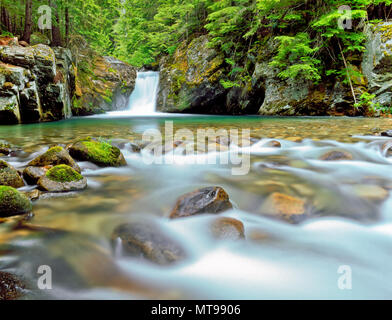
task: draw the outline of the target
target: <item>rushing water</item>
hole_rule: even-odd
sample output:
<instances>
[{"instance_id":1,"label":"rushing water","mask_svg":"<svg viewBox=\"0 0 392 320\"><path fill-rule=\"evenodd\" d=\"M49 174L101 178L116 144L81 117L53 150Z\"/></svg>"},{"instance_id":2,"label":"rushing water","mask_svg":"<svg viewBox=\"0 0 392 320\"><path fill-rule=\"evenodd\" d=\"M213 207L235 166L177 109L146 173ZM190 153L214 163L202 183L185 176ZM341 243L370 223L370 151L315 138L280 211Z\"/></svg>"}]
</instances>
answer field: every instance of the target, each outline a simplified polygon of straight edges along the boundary
<instances>
[{"instance_id":1,"label":"rushing water","mask_svg":"<svg viewBox=\"0 0 392 320\"><path fill-rule=\"evenodd\" d=\"M0 127L0 136L21 147L25 152L16 157L4 158L19 169L51 144L67 143L84 136L97 136L117 142L139 140L144 130L151 128L162 130L166 120L174 120L174 129L187 128L193 131L204 127L219 128L250 128L255 142L250 149L252 167L249 174L242 176L231 176L230 165L145 164L142 154L131 152L125 143L121 148L128 163L128 167L100 169L88 163L80 163L89 184L88 190L66 197L42 199L34 203L34 217L20 226L16 218L4 220L0 227L0 269L22 274L32 285L25 298L220 298L224 299L297 298L390 298L392 291L389 286L392 276L390 252L392 247L392 201L389 197L380 202L363 199L354 192L356 185L379 186L388 192L392 187L391 161L380 149L386 138L369 136L374 131L390 128L391 121L387 119L273 118L245 117L214 117L190 116L163 118L112 118L108 119L82 118L52 123L5 127ZM140 258L126 258L121 255L121 246L109 244L111 233L117 225L135 219L150 219L166 230L187 251L187 259L171 266L158 266ZM167 218L177 198L186 192L209 185L219 185L227 190L236 208L220 215L238 219L244 223L246 240L228 241L212 239L207 229L214 216L208 215L171 221ZM259 215L259 207L268 194L276 191L300 197L322 210L324 216L306 220L302 223L294 225ZM43 291L35 289L38 265L50 265L53 271L53 291ZM352 267L352 290L340 290L337 284L339 275L337 271L342 264ZM348 151L354 155L353 161L321 161L317 159L326 152L335 149ZM264 147L271 137L282 143L282 148Z\"/></svg>"},{"instance_id":2,"label":"rushing water","mask_svg":"<svg viewBox=\"0 0 392 320\"><path fill-rule=\"evenodd\" d=\"M109 140L121 148L128 165L121 168L99 168L90 163L81 162L82 174L88 178L88 189L83 192L42 197L34 203L34 216L23 220L19 217L0 220L0 269L17 274L28 284L24 299L45 298L63 299L72 298L128 299L149 298L253 299L318 298L335 299L392 298L392 271L390 254L392 247L392 199L390 195L392 176L390 154L383 146L388 139L373 134L391 128L391 119L226 117L222 116L155 116L155 98L158 82L157 73L139 73L135 91L131 98L129 111L99 117L77 118L60 122L0 127L0 137L20 147L23 151L4 159L21 170L28 162L53 144L67 144L84 137L93 136ZM187 154L178 146L173 156L179 161L147 163L146 159L165 160L167 156L151 155L145 149L134 153L129 142L139 143L146 130L156 129L169 139L182 128L194 133L203 129L250 130L250 139L234 143L218 152ZM235 209L218 215L241 220L245 229L245 239L235 241L213 238L209 229L217 216L203 215L174 220L168 218L177 198L186 192L207 186L222 186L229 194ZM186 258L172 265L160 266L139 257L126 257L121 242L112 238L113 230L122 223L142 221L155 226L184 248ZM275 191L306 201L309 218L295 225L261 214L260 208L267 197ZM234 153L250 156L250 171L244 175L232 175L233 164L218 161ZM53 290L37 289L38 266L47 265L52 269ZM341 266L352 268L352 290L342 290L338 287ZM342 161L320 161L321 155L334 150L349 152L354 159ZM280 142L282 148L271 148L271 139ZM199 159L218 160L207 163L190 161ZM32 189L25 186L22 191ZM172 124L172 131L166 129Z\"/></svg>"}]
</instances>

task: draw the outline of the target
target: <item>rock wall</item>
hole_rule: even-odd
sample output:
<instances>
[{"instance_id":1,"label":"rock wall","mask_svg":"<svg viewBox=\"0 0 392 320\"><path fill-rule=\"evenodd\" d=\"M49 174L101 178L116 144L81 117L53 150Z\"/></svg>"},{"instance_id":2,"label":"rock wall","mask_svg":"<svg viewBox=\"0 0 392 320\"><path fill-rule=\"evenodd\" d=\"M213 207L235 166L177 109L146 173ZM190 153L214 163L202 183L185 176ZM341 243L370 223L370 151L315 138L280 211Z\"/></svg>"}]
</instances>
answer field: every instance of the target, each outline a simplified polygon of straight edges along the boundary
<instances>
[{"instance_id":1,"label":"rock wall","mask_svg":"<svg viewBox=\"0 0 392 320\"><path fill-rule=\"evenodd\" d=\"M392 106L392 22L382 22L374 26L367 26L365 32L367 40L366 43L366 51L364 54L362 66L363 73L367 80L368 84L368 92L375 95L373 103L378 103L383 106Z\"/></svg>"},{"instance_id":2,"label":"rock wall","mask_svg":"<svg viewBox=\"0 0 392 320\"><path fill-rule=\"evenodd\" d=\"M160 62L160 88L158 93L157 110L164 112L185 112L224 113L225 110L223 105L226 95L225 89L220 85L219 80L222 73L223 56L217 54L214 49L207 47L208 39L205 35L195 39L188 45L184 43L178 48L172 57L167 56L162 58Z\"/></svg>"},{"instance_id":3,"label":"rock wall","mask_svg":"<svg viewBox=\"0 0 392 320\"><path fill-rule=\"evenodd\" d=\"M181 44L172 57L163 57L160 62L160 88L158 96L158 110L165 112L177 112L213 114L248 114L275 115L327 115L348 113L347 111L352 104L352 99L349 89L341 83L320 84L316 86L308 81L299 79L293 80L283 80L278 77L279 71L269 66L278 44L270 38L260 49L251 79L248 83L240 87L224 88L220 82L228 72L229 67L225 64L224 57L208 46L208 36L202 36L191 41L189 45Z\"/></svg>"},{"instance_id":4,"label":"rock wall","mask_svg":"<svg viewBox=\"0 0 392 320\"><path fill-rule=\"evenodd\" d=\"M5 44L0 47L0 124L7 124L30 123L46 121L54 121L67 118L73 115L85 115L126 108L129 97L134 88L136 76L136 69L118 60L108 57L103 57L96 54L84 43L85 48L81 50L60 48L52 48L43 44L39 44L32 46L20 46L16 38L12 38L1 42ZM83 55L87 47L92 53L93 61L86 62L91 57Z\"/></svg>"},{"instance_id":5,"label":"rock wall","mask_svg":"<svg viewBox=\"0 0 392 320\"><path fill-rule=\"evenodd\" d=\"M111 57L104 57L99 55L91 49L82 37L76 36L71 39L69 46L75 60L76 73L75 77L76 87L75 96L73 100L73 114L82 116L119 110L126 109L131 94L134 89L137 75L137 69L126 63Z\"/></svg>"}]
</instances>

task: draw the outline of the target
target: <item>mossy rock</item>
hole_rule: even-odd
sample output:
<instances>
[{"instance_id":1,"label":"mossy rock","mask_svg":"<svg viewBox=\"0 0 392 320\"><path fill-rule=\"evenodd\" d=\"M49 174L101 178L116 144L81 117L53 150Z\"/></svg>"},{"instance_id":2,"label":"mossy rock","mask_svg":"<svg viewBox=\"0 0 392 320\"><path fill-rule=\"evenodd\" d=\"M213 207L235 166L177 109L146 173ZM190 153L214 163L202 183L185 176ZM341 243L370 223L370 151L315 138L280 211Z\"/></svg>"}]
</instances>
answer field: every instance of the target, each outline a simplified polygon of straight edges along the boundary
<instances>
[{"instance_id":1,"label":"mossy rock","mask_svg":"<svg viewBox=\"0 0 392 320\"><path fill-rule=\"evenodd\" d=\"M65 165L58 165L48 170L45 175L40 178L38 182L38 186L41 190L51 192L63 192L83 190L87 187L87 179L80 174L69 166Z\"/></svg>"},{"instance_id":2,"label":"mossy rock","mask_svg":"<svg viewBox=\"0 0 392 320\"><path fill-rule=\"evenodd\" d=\"M30 200L23 194L17 190L11 187L7 186L0 186L0 217L7 217L24 214L32 212L32 205Z\"/></svg>"},{"instance_id":3,"label":"mossy rock","mask_svg":"<svg viewBox=\"0 0 392 320\"><path fill-rule=\"evenodd\" d=\"M127 164L124 157L119 148L116 147L107 142L94 139L89 137L89 138L79 141L70 146L69 151L72 157L78 160L83 161L89 161L101 167L115 167L126 166Z\"/></svg>"},{"instance_id":4,"label":"mossy rock","mask_svg":"<svg viewBox=\"0 0 392 320\"><path fill-rule=\"evenodd\" d=\"M47 171L46 176L47 177L51 180L57 182L67 182L78 181L83 179L83 176L79 173L71 168L70 166L64 165L59 165L52 168Z\"/></svg>"},{"instance_id":5,"label":"mossy rock","mask_svg":"<svg viewBox=\"0 0 392 320\"><path fill-rule=\"evenodd\" d=\"M4 140L0 140L0 153L6 155L10 154L11 152L12 145L6 141Z\"/></svg>"},{"instance_id":6,"label":"mossy rock","mask_svg":"<svg viewBox=\"0 0 392 320\"><path fill-rule=\"evenodd\" d=\"M9 186L16 188L19 188L24 186L25 185L23 180L20 176L17 170L6 162L2 160L0 160L0 185Z\"/></svg>"},{"instance_id":7,"label":"mossy rock","mask_svg":"<svg viewBox=\"0 0 392 320\"><path fill-rule=\"evenodd\" d=\"M80 173L81 169L76 162L70 155L67 150L60 146L56 146L51 148L43 154L29 162L28 166L38 167L42 167L50 165L56 166L62 164L67 165L71 167L76 171Z\"/></svg>"}]
</instances>

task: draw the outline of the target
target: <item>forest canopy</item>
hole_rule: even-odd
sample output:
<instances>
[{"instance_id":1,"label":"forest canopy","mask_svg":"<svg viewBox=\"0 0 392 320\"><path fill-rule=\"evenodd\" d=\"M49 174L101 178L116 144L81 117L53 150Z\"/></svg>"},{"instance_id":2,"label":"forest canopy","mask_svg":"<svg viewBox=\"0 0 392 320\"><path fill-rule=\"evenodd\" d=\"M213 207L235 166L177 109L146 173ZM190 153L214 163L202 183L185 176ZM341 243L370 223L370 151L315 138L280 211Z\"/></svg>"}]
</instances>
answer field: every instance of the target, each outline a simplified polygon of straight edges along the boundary
<instances>
[{"instance_id":1,"label":"forest canopy","mask_svg":"<svg viewBox=\"0 0 392 320\"><path fill-rule=\"evenodd\" d=\"M280 70L279 77L284 78L302 77L317 83L326 77L337 77L348 82L360 72L355 66L359 64L361 54L365 50L363 29L366 23L374 23L391 18L391 0L363 0L347 1L325 0L71 0L51 0L47 1L29 0L1 0L1 26L3 35L15 35L25 40L29 41L29 33L39 32L46 33L54 45L67 45L69 37L75 34L83 36L95 50L104 55L114 56L138 67L157 63L160 56L173 54L179 45L203 34L209 35L209 45L223 53L229 71L225 87L238 86L248 81L262 47L268 39L274 38L279 44L272 64ZM52 30L39 30L38 25L38 8L46 4L52 8ZM351 23L350 28L342 28L342 24ZM348 6L349 10L345 10L343 6Z\"/></svg>"}]
</instances>

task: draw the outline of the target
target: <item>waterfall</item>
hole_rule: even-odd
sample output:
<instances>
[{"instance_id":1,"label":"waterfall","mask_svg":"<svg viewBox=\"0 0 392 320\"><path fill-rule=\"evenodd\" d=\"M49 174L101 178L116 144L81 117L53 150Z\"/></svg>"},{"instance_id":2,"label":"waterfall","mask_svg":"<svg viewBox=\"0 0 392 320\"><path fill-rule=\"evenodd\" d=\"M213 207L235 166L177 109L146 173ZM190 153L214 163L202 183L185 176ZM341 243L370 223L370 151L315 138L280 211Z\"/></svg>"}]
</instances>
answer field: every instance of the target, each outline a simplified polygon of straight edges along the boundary
<instances>
[{"instance_id":1,"label":"waterfall","mask_svg":"<svg viewBox=\"0 0 392 320\"><path fill-rule=\"evenodd\" d=\"M139 72L138 71L134 90L130 97L128 105L126 110L120 111L108 112L105 116L138 116L160 115L156 111L156 104L159 85L159 72Z\"/></svg>"},{"instance_id":2,"label":"waterfall","mask_svg":"<svg viewBox=\"0 0 392 320\"><path fill-rule=\"evenodd\" d=\"M138 72L136 82L135 88L130 98L127 110L128 110L129 114L142 115L147 114L151 114L155 113L156 109L156 103L158 91L159 81L159 72Z\"/></svg>"}]
</instances>

